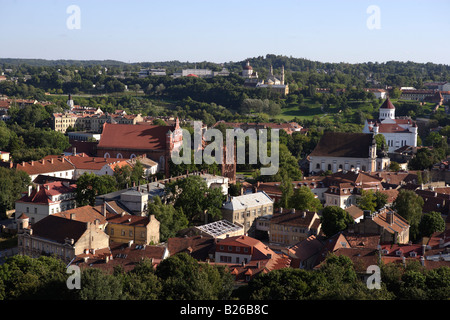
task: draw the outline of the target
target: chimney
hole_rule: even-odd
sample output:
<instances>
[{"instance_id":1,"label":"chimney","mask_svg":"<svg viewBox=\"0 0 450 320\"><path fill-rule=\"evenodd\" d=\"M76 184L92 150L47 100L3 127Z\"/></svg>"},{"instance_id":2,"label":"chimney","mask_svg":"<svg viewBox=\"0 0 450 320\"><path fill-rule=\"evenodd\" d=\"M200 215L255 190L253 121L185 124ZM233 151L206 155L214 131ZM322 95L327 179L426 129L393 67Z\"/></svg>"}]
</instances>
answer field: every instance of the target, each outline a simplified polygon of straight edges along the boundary
<instances>
[{"instance_id":1,"label":"chimney","mask_svg":"<svg viewBox=\"0 0 450 320\"><path fill-rule=\"evenodd\" d=\"M105 218L106 216L106 202L103 202L102 207L102 214Z\"/></svg>"},{"instance_id":2,"label":"chimney","mask_svg":"<svg viewBox=\"0 0 450 320\"><path fill-rule=\"evenodd\" d=\"M74 213L70 213L70 220L75 220L75 218L76 214Z\"/></svg>"},{"instance_id":3,"label":"chimney","mask_svg":"<svg viewBox=\"0 0 450 320\"><path fill-rule=\"evenodd\" d=\"M394 213L391 211L390 211L386 213L386 222L390 225L392 225L394 222Z\"/></svg>"},{"instance_id":4,"label":"chimney","mask_svg":"<svg viewBox=\"0 0 450 320\"><path fill-rule=\"evenodd\" d=\"M28 197L32 196L31 195L32 190L32 186L30 186L32 185L28 186Z\"/></svg>"}]
</instances>

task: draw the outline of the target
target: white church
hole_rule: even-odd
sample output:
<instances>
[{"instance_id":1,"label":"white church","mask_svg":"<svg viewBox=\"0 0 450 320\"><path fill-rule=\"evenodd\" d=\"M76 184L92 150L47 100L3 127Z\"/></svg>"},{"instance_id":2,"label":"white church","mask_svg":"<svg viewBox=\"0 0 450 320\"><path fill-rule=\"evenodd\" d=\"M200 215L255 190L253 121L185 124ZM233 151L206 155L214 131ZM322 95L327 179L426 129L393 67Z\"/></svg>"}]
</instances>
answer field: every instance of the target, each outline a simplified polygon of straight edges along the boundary
<instances>
[{"instance_id":1,"label":"white church","mask_svg":"<svg viewBox=\"0 0 450 320\"><path fill-rule=\"evenodd\" d=\"M364 133L382 134L385 138L388 149L387 152L392 152L404 146L408 146L417 147L417 142L418 128L415 121L408 117L395 118L395 107L389 99L388 97L381 106L379 110L379 120L366 120L363 130Z\"/></svg>"}]
</instances>

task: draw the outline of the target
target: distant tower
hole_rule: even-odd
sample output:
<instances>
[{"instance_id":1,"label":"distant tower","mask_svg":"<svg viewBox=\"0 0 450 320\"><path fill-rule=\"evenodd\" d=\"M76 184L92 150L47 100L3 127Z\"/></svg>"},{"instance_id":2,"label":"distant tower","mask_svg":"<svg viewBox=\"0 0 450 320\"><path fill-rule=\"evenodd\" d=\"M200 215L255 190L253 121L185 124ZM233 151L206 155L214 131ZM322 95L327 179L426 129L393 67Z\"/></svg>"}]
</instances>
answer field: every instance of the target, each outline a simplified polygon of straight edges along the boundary
<instances>
[{"instance_id":1,"label":"distant tower","mask_svg":"<svg viewBox=\"0 0 450 320\"><path fill-rule=\"evenodd\" d=\"M392 103L388 97L380 107L379 112L379 118L380 120L389 119L395 119L395 107Z\"/></svg>"},{"instance_id":2,"label":"distant tower","mask_svg":"<svg viewBox=\"0 0 450 320\"><path fill-rule=\"evenodd\" d=\"M281 76L281 84L284 85L285 80L285 76L284 65L282 65Z\"/></svg>"},{"instance_id":3,"label":"distant tower","mask_svg":"<svg viewBox=\"0 0 450 320\"><path fill-rule=\"evenodd\" d=\"M273 67L271 64L270 69L270 76L273 76Z\"/></svg>"},{"instance_id":4,"label":"distant tower","mask_svg":"<svg viewBox=\"0 0 450 320\"><path fill-rule=\"evenodd\" d=\"M72 98L70 93L68 99L67 104L69 107L70 111L72 111L74 107L74 100L73 102Z\"/></svg>"}]
</instances>

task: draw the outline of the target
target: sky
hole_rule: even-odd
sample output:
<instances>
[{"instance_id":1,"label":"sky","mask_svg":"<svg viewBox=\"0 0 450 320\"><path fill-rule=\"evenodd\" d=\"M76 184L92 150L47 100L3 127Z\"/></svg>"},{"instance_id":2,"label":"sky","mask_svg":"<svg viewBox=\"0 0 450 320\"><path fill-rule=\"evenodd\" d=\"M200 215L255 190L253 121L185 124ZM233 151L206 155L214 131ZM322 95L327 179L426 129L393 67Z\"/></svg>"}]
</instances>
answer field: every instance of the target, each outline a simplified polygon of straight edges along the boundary
<instances>
[{"instance_id":1,"label":"sky","mask_svg":"<svg viewBox=\"0 0 450 320\"><path fill-rule=\"evenodd\" d=\"M125 62L149 62L170 61L195 62L208 61L218 63L242 61L249 58L274 54L325 62L337 62L358 63L362 62L411 61L422 63L450 64L450 41L448 41L450 4L449 0L290 0L126 0L0 0L0 58L70 59L79 60L117 60ZM75 5L78 11L70 10Z\"/></svg>"}]
</instances>

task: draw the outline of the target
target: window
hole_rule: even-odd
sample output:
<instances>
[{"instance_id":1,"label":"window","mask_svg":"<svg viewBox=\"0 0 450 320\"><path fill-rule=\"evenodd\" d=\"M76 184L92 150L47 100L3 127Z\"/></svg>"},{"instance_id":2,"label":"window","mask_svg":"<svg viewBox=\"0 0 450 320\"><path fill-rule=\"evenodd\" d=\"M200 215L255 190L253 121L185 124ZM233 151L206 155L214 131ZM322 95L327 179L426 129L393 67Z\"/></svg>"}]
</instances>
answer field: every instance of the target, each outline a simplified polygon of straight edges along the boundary
<instances>
[{"instance_id":1,"label":"window","mask_svg":"<svg viewBox=\"0 0 450 320\"><path fill-rule=\"evenodd\" d=\"M228 246L228 251L232 251L232 246Z\"/></svg>"},{"instance_id":2,"label":"window","mask_svg":"<svg viewBox=\"0 0 450 320\"><path fill-rule=\"evenodd\" d=\"M125 236L125 230L122 229L121 231L121 235L124 236Z\"/></svg>"},{"instance_id":3,"label":"window","mask_svg":"<svg viewBox=\"0 0 450 320\"><path fill-rule=\"evenodd\" d=\"M114 229L112 228L110 228L110 235L114 235Z\"/></svg>"},{"instance_id":4,"label":"window","mask_svg":"<svg viewBox=\"0 0 450 320\"><path fill-rule=\"evenodd\" d=\"M246 253L248 252L248 248L246 246L244 249L245 254Z\"/></svg>"},{"instance_id":5,"label":"window","mask_svg":"<svg viewBox=\"0 0 450 320\"><path fill-rule=\"evenodd\" d=\"M133 236L133 232L131 229L129 232L129 236L132 237Z\"/></svg>"}]
</instances>

